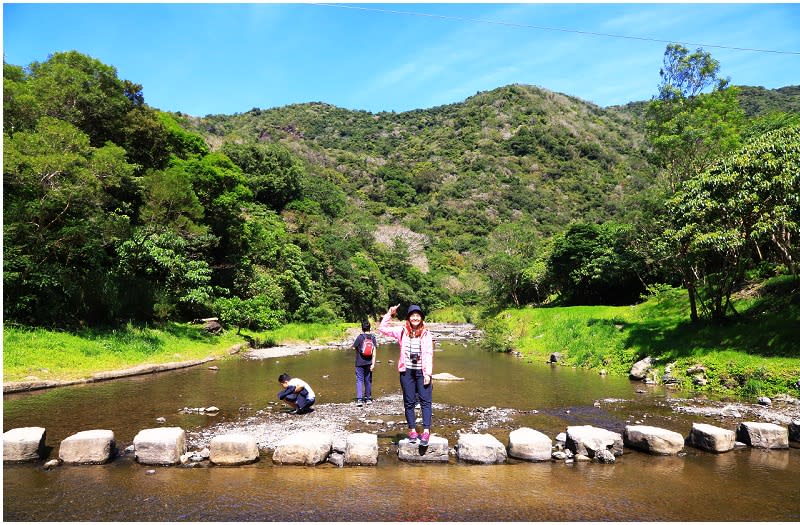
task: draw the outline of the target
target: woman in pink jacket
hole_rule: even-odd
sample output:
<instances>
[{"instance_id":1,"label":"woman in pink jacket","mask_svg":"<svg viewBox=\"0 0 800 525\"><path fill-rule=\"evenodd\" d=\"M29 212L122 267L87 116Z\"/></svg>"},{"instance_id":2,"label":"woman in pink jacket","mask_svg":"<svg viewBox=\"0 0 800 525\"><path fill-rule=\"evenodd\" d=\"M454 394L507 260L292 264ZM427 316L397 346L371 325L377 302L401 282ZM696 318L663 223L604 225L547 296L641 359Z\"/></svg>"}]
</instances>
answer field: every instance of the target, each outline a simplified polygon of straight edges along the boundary
<instances>
[{"instance_id":1,"label":"woman in pink jacket","mask_svg":"<svg viewBox=\"0 0 800 525\"><path fill-rule=\"evenodd\" d=\"M408 310L405 325L397 328L389 327L390 319L395 315L399 305L391 307L383 317L379 327L381 333L398 341L400 350L397 368L399 372L407 423L409 429L408 438L410 443L415 443L420 436L420 446L427 446L429 441L432 413L432 381L433 343L431 334L424 325L424 313L418 305L411 305ZM418 395L422 411L423 431L419 436L416 430L415 406Z\"/></svg>"}]
</instances>

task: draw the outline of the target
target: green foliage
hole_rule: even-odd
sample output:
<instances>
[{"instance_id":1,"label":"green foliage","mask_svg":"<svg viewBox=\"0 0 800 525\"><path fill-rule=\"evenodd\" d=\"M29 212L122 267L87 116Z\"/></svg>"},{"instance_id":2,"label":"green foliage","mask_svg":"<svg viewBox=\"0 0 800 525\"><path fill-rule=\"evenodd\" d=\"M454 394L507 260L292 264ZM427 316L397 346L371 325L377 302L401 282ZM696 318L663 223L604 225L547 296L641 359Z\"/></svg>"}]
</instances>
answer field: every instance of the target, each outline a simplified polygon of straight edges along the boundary
<instances>
[{"instance_id":1,"label":"green foliage","mask_svg":"<svg viewBox=\"0 0 800 525\"><path fill-rule=\"evenodd\" d=\"M633 249L631 227L610 223L601 225L583 224L573 224L563 234L556 237L548 263L548 268L556 288L565 304L623 304L635 302L644 290L641 276L645 270L642 256Z\"/></svg>"},{"instance_id":2,"label":"green foliage","mask_svg":"<svg viewBox=\"0 0 800 525\"><path fill-rule=\"evenodd\" d=\"M285 321L284 312L275 308L269 298L263 295L245 299L237 297L225 298L218 298L214 301L213 308L223 324L232 325L238 327L237 334L241 333L242 327L257 330L269 330L277 328Z\"/></svg>"},{"instance_id":3,"label":"green foliage","mask_svg":"<svg viewBox=\"0 0 800 525\"><path fill-rule=\"evenodd\" d=\"M170 154L180 159L187 160L194 157L201 157L209 153L209 148L204 139L198 135L185 130L172 115L164 112L158 112L157 116L166 133L166 146L165 150Z\"/></svg>"},{"instance_id":4,"label":"green foliage","mask_svg":"<svg viewBox=\"0 0 800 525\"><path fill-rule=\"evenodd\" d=\"M516 347L509 321L510 317L502 314L492 318L484 319L478 326L483 330L483 337L480 344L487 350L497 352L512 352Z\"/></svg>"},{"instance_id":5,"label":"green foliage","mask_svg":"<svg viewBox=\"0 0 800 525\"><path fill-rule=\"evenodd\" d=\"M100 146L109 141L119 142L119 133L126 114L134 107L141 104L141 100L135 97L131 90L136 90L137 86L117 78L116 69L92 58L74 51L53 53L45 62L33 62L29 67L28 88L37 100L40 111L32 120L34 122L45 116L65 121L82 130L89 138L92 146Z\"/></svg>"},{"instance_id":6,"label":"green foliage","mask_svg":"<svg viewBox=\"0 0 800 525\"><path fill-rule=\"evenodd\" d=\"M302 165L282 146L270 144L245 144L225 143L221 149L236 165L240 167L246 178L255 200L279 211L290 201L301 197L301 182L304 172Z\"/></svg>"},{"instance_id":7,"label":"green foliage","mask_svg":"<svg viewBox=\"0 0 800 525\"><path fill-rule=\"evenodd\" d=\"M704 309L713 320L721 321L731 308L730 297L735 287L740 283L749 264L754 244L772 242L792 273L796 273L794 262L797 256L797 248L791 241L800 231L800 127L796 126L771 132L748 144L738 152L713 166L707 171L687 181L671 201L671 210L674 215L676 228L666 233L672 236L703 285L698 296Z\"/></svg>"},{"instance_id":8,"label":"green foliage","mask_svg":"<svg viewBox=\"0 0 800 525\"><path fill-rule=\"evenodd\" d=\"M176 317L191 316L204 312L212 297L211 276L212 272L207 262L196 257L197 239L185 238L171 231L159 232L140 227L134 233L131 239L121 242L118 248L121 276L132 281L144 281L148 283L146 291L139 289L138 293L147 293L145 303L153 303L152 315L156 318L164 320Z\"/></svg>"},{"instance_id":9,"label":"green foliage","mask_svg":"<svg viewBox=\"0 0 800 525\"><path fill-rule=\"evenodd\" d=\"M141 85L117 78L115 69L77 52L61 53L25 68L4 63L4 312L9 320L63 325L208 316L218 307L232 324L254 327L292 320L327 321L372 315L397 302L421 304L428 311L451 306L545 303L555 288L555 275L547 269L553 239L571 224L631 224L631 231L608 234L606 249L597 248L583 265L582 278L608 280L630 273L630 262L643 260L635 272L645 283L657 282L671 271L674 255L661 235L666 219L663 193L653 186L655 172L642 141L644 124L635 110L598 107L580 100L531 86L513 85L477 94L461 103L401 113L351 111L319 103L196 118L147 107ZM663 108L664 133L688 144L701 137L700 156L725 142L739 122L726 90L716 89ZM775 229L754 236L766 276L791 266L778 255L782 248L769 239ZM747 126L749 138L791 125L792 115L764 118ZM759 109L788 111L795 92L782 91ZM688 69L675 68L676 84L689 92ZM406 241L381 234L394 229L410 236ZM674 48L675 65L689 52Z\"/></svg>"}]
</instances>

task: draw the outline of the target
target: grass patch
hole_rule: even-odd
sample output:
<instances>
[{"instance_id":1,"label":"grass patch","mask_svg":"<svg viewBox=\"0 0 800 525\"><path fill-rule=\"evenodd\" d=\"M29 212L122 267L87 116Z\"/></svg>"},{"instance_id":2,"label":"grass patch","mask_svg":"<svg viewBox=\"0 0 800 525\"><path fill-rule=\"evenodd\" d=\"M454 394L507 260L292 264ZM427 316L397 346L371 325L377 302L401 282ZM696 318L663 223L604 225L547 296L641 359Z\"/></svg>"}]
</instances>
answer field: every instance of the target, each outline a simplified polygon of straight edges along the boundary
<instances>
[{"instance_id":1,"label":"grass patch","mask_svg":"<svg viewBox=\"0 0 800 525\"><path fill-rule=\"evenodd\" d=\"M225 331L220 335L207 334L201 326L184 323L168 323L160 327L144 327L131 325L118 329L87 329L74 332L68 332L8 325L3 328L3 382L21 381L33 377L43 380L70 380L87 378L98 372L124 369L143 364L156 364L226 356L230 348L237 344L246 342L246 338L232 330ZM329 341L341 336L349 325L344 323L335 325L293 324L268 332L252 332L248 335L254 339L273 340L275 344L297 342Z\"/></svg>"},{"instance_id":2,"label":"grass patch","mask_svg":"<svg viewBox=\"0 0 800 525\"><path fill-rule=\"evenodd\" d=\"M276 346L282 344L320 342L324 343L341 339L348 328L357 327L352 323L316 324L314 323L291 323L272 330L255 332L242 329L242 335L244 339L255 341L256 346L263 347Z\"/></svg>"},{"instance_id":3,"label":"grass patch","mask_svg":"<svg viewBox=\"0 0 800 525\"><path fill-rule=\"evenodd\" d=\"M480 309L476 306L450 306L432 311L426 315L426 321L430 322L447 323L474 323L480 318Z\"/></svg>"},{"instance_id":4,"label":"grass patch","mask_svg":"<svg viewBox=\"0 0 800 525\"><path fill-rule=\"evenodd\" d=\"M659 378L670 364L671 374L685 386L692 386L692 377L685 372L694 365L704 365L709 385L696 389L710 393L727 393L750 396L786 393L797 395L795 384L800 378L800 347L797 343L797 335L800 331L800 296L797 292L800 282L790 277L778 277L761 284L736 300L735 305L739 315L723 325L689 322L687 292L676 289L663 291L640 305L623 307L591 306L579 307L528 308L503 311L495 319L502 317L511 335L513 349L545 362L552 352L561 352L567 364L590 368L605 368L614 373L627 374L634 361L649 355L657 359Z\"/></svg>"}]
</instances>

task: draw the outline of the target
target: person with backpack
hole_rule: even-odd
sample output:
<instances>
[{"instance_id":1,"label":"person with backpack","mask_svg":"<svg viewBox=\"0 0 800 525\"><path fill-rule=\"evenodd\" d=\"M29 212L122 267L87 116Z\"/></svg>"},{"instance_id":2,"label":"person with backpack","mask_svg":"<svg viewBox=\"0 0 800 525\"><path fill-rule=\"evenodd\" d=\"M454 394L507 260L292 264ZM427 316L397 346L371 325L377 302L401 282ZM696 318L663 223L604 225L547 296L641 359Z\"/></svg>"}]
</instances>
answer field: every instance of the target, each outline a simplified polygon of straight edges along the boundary
<instances>
[{"instance_id":1,"label":"person with backpack","mask_svg":"<svg viewBox=\"0 0 800 525\"><path fill-rule=\"evenodd\" d=\"M379 332L398 341L400 350L397 368L399 373L408 430L408 441L415 444L419 436L421 446L427 446L429 442L432 414L433 339L431 334L424 325L424 313L418 305L411 305L408 309L405 324L399 327L393 327L389 325L391 318L395 316L399 305L390 307L383 317L379 327ZM418 397L422 412L423 430L421 435L417 434L415 407Z\"/></svg>"},{"instance_id":2,"label":"person with backpack","mask_svg":"<svg viewBox=\"0 0 800 525\"><path fill-rule=\"evenodd\" d=\"M376 336L370 332L371 326L368 320L362 320L362 334L359 334L353 345L355 352L356 398L356 405L360 407L365 403L368 405L372 404L372 375L376 359L376 351L378 346Z\"/></svg>"}]
</instances>

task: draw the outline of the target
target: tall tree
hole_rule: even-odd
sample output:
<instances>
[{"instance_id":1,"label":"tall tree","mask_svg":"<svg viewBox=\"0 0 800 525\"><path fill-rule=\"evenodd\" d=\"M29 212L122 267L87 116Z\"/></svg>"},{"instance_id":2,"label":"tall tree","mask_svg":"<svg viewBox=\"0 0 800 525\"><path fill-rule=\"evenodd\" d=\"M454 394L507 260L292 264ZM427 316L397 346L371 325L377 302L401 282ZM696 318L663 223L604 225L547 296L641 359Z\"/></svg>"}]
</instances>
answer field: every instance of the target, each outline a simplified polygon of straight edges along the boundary
<instances>
[{"instance_id":1,"label":"tall tree","mask_svg":"<svg viewBox=\"0 0 800 525\"><path fill-rule=\"evenodd\" d=\"M678 44L669 44L665 52L658 97L650 102L647 111L647 136L653 147L656 162L662 167L664 196L669 197L675 193L683 182L696 176L716 161L739 146L744 115L738 104L737 89L728 87L729 80L719 76L720 65L708 52L698 49L692 53L685 47ZM672 248L677 266L689 295L691 320L698 321L696 290L698 276L693 272L688 245L682 244ZM668 224L671 219L667 216L662 218Z\"/></svg>"},{"instance_id":2,"label":"tall tree","mask_svg":"<svg viewBox=\"0 0 800 525\"><path fill-rule=\"evenodd\" d=\"M748 143L742 149L718 162L709 169L686 182L670 202L670 209L675 217L676 228L667 232L676 237L679 245L687 247L687 260L703 284L703 290L698 295L701 305L713 321L721 321L732 308L730 297L735 285L741 281L748 263L760 242L772 242L789 270L796 274L795 263L797 248L791 240L800 233L800 127L796 126L771 132Z\"/></svg>"}]
</instances>

